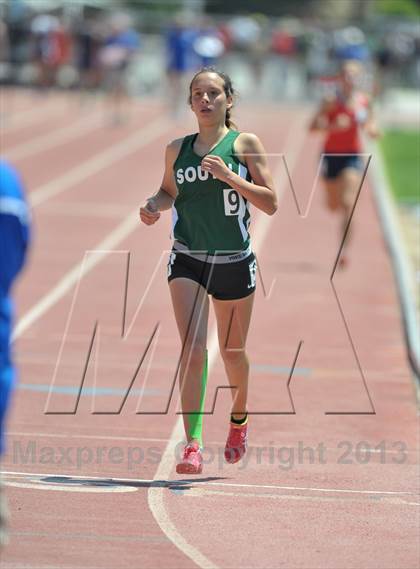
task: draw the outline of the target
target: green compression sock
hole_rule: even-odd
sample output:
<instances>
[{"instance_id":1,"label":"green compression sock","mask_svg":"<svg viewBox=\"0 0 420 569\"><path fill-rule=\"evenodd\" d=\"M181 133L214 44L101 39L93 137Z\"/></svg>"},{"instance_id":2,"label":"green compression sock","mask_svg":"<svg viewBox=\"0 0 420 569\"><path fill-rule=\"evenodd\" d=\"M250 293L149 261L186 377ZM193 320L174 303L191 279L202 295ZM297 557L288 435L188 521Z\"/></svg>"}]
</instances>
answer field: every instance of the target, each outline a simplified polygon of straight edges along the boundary
<instances>
[{"instance_id":1,"label":"green compression sock","mask_svg":"<svg viewBox=\"0 0 420 569\"><path fill-rule=\"evenodd\" d=\"M201 381L200 407L198 412L192 413L188 413L189 435L190 439L197 439L199 442L201 448L202 444L202 432L203 416L206 390L208 369L208 354L206 349L205 355L205 359Z\"/></svg>"}]
</instances>

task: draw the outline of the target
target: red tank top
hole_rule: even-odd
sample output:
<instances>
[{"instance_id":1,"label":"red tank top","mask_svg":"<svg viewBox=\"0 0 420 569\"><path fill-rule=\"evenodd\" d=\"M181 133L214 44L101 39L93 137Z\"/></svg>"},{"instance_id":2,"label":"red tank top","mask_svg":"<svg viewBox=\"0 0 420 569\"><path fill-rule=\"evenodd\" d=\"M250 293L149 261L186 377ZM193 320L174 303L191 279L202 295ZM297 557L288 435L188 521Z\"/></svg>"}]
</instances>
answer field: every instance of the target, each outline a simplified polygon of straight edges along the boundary
<instances>
[{"instance_id":1,"label":"red tank top","mask_svg":"<svg viewBox=\"0 0 420 569\"><path fill-rule=\"evenodd\" d=\"M338 95L331 108L326 114L329 125L333 124L339 115L348 118L349 127L329 132L325 141L324 148L324 153L359 153L361 150L361 145L359 133L359 125L366 121L368 113L368 98L363 93L357 93L354 102L351 107Z\"/></svg>"}]
</instances>

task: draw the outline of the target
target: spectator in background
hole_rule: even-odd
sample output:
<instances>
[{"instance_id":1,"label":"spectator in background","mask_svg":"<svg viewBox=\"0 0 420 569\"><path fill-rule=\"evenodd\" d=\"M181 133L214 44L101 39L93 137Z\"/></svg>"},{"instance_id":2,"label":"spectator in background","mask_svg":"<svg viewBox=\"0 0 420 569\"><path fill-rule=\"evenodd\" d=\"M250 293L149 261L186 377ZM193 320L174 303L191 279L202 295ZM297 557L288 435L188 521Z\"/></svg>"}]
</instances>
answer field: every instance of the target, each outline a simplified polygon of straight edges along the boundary
<instances>
[{"instance_id":1,"label":"spectator in background","mask_svg":"<svg viewBox=\"0 0 420 569\"><path fill-rule=\"evenodd\" d=\"M0 63L4 64L9 62L10 58L10 45L9 38L8 27L5 21L0 18Z\"/></svg>"},{"instance_id":2,"label":"spectator in background","mask_svg":"<svg viewBox=\"0 0 420 569\"><path fill-rule=\"evenodd\" d=\"M139 35L132 27L130 17L121 13L112 17L109 23L110 32L106 38L104 44L99 50L98 57L103 76L103 84L108 96L108 100L112 113L112 124L116 125L124 122L127 118L126 110L128 109L129 99L129 95L127 85L127 71L134 56L140 47L140 39Z\"/></svg>"},{"instance_id":3,"label":"spectator in background","mask_svg":"<svg viewBox=\"0 0 420 569\"><path fill-rule=\"evenodd\" d=\"M199 68L215 64L225 52L225 46L222 35L210 19L206 18L202 20L201 24L192 20L190 16L184 13L178 13L166 33L167 61L167 73L170 97L168 101L172 114L175 118L185 113L185 93L190 73L197 71Z\"/></svg>"},{"instance_id":4,"label":"spectator in background","mask_svg":"<svg viewBox=\"0 0 420 569\"><path fill-rule=\"evenodd\" d=\"M306 52L306 89L307 95L316 98L325 95L325 86L322 82L331 75L331 68L329 39L326 33L317 27L314 27L308 30L306 38L307 47ZM334 76L334 81L337 79Z\"/></svg>"},{"instance_id":5,"label":"spectator in background","mask_svg":"<svg viewBox=\"0 0 420 569\"><path fill-rule=\"evenodd\" d=\"M38 85L42 88L56 86L58 71L71 60L72 40L68 31L61 21L57 17L47 14L43 14L38 16L32 21L31 30L34 36L35 52L35 58L38 68Z\"/></svg>"},{"instance_id":6,"label":"spectator in background","mask_svg":"<svg viewBox=\"0 0 420 569\"><path fill-rule=\"evenodd\" d=\"M5 21L0 18L0 85L6 82L10 74L10 44L9 40L8 27ZM5 106L4 103L0 106L0 120L1 122L5 121L7 117L5 112L3 108Z\"/></svg>"},{"instance_id":7,"label":"spectator in background","mask_svg":"<svg viewBox=\"0 0 420 569\"><path fill-rule=\"evenodd\" d=\"M99 86L100 79L98 65L98 53L101 42L101 36L100 23L93 20L88 19L80 21L75 34L76 48L76 63L79 74L79 83L82 90L89 91Z\"/></svg>"},{"instance_id":8,"label":"spectator in background","mask_svg":"<svg viewBox=\"0 0 420 569\"><path fill-rule=\"evenodd\" d=\"M229 22L228 26L232 48L239 52L244 54L246 61L248 62L250 74L250 82L254 88L261 89L262 86L264 63L265 56L269 48L269 40L267 32L265 29L266 24L266 20L264 16L259 13L254 15L242 15L236 16Z\"/></svg>"},{"instance_id":9,"label":"spectator in background","mask_svg":"<svg viewBox=\"0 0 420 569\"><path fill-rule=\"evenodd\" d=\"M198 37L197 30L190 17L183 13L176 15L172 23L166 32L167 71L167 75L169 86L168 90L169 96L168 103L172 116L179 116L185 112L185 94L188 78L188 74L196 69L197 65L197 57L193 46Z\"/></svg>"},{"instance_id":10,"label":"spectator in background","mask_svg":"<svg viewBox=\"0 0 420 569\"><path fill-rule=\"evenodd\" d=\"M13 283L24 265L29 239L29 213L25 198L23 186L18 174L8 163L0 160L0 459L4 449L4 431L6 412L9 405L11 393L16 379L16 372L13 362L11 350L11 337L13 322L13 305L11 297ZM0 479L0 548L7 543L6 524L8 515L3 491Z\"/></svg>"},{"instance_id":11,"label":"spectator in background","mask_svg":"<svg viewBox=\"0 0 420 569\"><path fill-rule=\"evenodd\" d=\"M339 61L354 60L365 62L369 59L369 52L364 33L359 28L351 26L338 31L334 35L334 55Z\"/></svg>"},{"instance_id":12,"label":"spectator in background","mask_svg":"<svg viewBox=\"0 0 420 569\"><path fill-rule=\"evenodd\" d=\"M31 35L29 26L30 10L29 6L22 0L15 0L9 2L5 14L6 23L8 28L9 44L9 55L8 60L10 64L10 75L12 81L18 81L18 70L20 65L27 61L28 57L28 47Z\"/></svg>"},{"instance_id":13,"label":"spectator in background","mask_svg":"<svg viewBox=\"0 0 420 569\"><path fill-rule=\"evenodd\" d=\"M259 87L261 93L264 89L264 71L267 55L270 50L270 27L268 18L262 14L254 14L253 18L255 23L257 24L258 34L256 41L249 46L248 53L249 62L251 67L252 75L252 80L255 85Z\"/></svg>"},{"instance_id":14,"label":"spectator in background","mask_svg":"<svg viewBox=\"0 0 420 569\"><path fill-rule=\"evenodd\" d=\"M212 66L216 65L218 61L223 55L225 51L225 45L223 40L223 36L218 30L216 26L208 19L204 19L200 27L197 32L197 35L193 43L193 49L198 59L196 66L199 68Z\"/></svg>"},{"instance_id":15,"label":"spectator in background","mask_svg":"<svg viewBox=\"0 0 420 569\"><path fill-rule=\"evenodd\" d=\"M277 67L281 78L282 92L279 94L281 98L291 98L291 79L292 63L297 53L297 41L295 36L293 33L293 25L290 25L288 20L279 20L273 30L271 38L271 50L276 55L277 63Z\"/></svg>"}]
</instances>

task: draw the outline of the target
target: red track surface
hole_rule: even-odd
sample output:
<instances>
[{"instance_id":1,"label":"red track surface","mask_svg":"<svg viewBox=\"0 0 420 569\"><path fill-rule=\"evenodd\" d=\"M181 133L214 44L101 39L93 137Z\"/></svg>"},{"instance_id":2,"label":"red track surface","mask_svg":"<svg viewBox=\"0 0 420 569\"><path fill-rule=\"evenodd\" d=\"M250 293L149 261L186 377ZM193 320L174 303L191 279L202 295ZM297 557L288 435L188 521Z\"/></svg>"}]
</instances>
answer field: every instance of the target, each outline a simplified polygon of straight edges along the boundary
<instances>
[{"instance_id":1,"label":"red track surface","mask_svg":"<svg viewBox=\"0 0 420 569\"><path fill-rule=\"evenodd\" d=\"M11 543L3 555L1 568L54 567L91 569L221 567L347 568L418 568L418 439L414 388L407 362L393 278L368 186L363 187L354 215L350 266L329 279L337 253L337 221L324 209L321 188L314 185L320 141L305 134L306 108L241 107L237 118L241 129L259 133L269 154L281 198L279 213L270 219L254 212L253 231L262 279L259 284L248 348L252 364L250 449L244 461L232 467L220 460L227 429L230 393L220 389L214 413L205 418L206 467L202 476L184 482L175 474L173 448L178 439L176 400L166 414L135 414L136 410L164 412L180 352L166 284L164 251L170 249L168 214L153 228L128 223L143 199L157 188L161 180L165 142L195 128L192 119L160 126L164 111L159 105L136 103L130 123L114 128L103 122L98 106L79 107L78 102L63 95L37 99L19 92L3 95L7 118L1 151L13 153L29 140L54 134L95 113L99 116L97 127L73 139L14 161L22 173L34 204L34 244L29 268L15 291L21 319L16 346L21 381L9 423L9 452L2 463L12 513ZM100 355L97 360L95 412L116 411L127 387L157 321L160 325L154 353L149 352L121 414L92 414L92 395L82 395L76 414L44 414L77 281L70 273L89 250L114 248L121 253L106 255L82 278L48 407L48 411L72 410L96 319L100 319ZM217 386L227 384L216 350L211 320L209 338L211 363L207 407L210 412ZM314 192L307 217L299 219L280 153L285 154L299 204L305 211L312 188ZM134 324L125 342L119 340L124 303L127 251L130 255L126 326ZM120 145L149 128L149 142L122 152ZM94 365L89 366L84 384L91 389L95 381ZM287 383L299 342L303 341L291 382ZM30 111L35 106L45 118L35 123ZM120 148L121 156L111 160L113 150ZM52 300L36 313L42 299ZM105 163L91 163L103 154ZM50 198L44 191L56 184ZM113 233L111 245L103 239Z\"/></svg>"}]
</instances>

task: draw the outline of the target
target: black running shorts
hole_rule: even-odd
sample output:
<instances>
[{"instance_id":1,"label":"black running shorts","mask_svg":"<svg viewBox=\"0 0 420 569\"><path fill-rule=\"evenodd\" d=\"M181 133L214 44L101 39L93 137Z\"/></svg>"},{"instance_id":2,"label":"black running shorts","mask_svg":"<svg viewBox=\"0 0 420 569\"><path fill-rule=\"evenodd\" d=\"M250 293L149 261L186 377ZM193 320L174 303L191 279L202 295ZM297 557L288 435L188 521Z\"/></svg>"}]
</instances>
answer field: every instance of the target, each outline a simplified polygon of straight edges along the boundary
<instances>
[{"instance_id":1,"label":"black running shorts","mask_svg":"<svg viewBox=\"0 0 420 569\"><path fill-rule=\"evenodd\" d=\"M257 264L255 256L252 252L244 259L236 262L218 263L211 260L208 262L197 259L187 254L172 249L167 266L168 270L168 282L177 278L186 278L195 281L206 289L209 295L213 296L216 300L234 300L247 297L255 291L256 285Z\"/></svg>"},{"instance_id":2,"label":"black running shorts","mask_svg":"<svg viewBox=\"0 0 420 569\"><path fill-rule=\"evenodd\" d=\"M360 156L356 155L340 155L336 156L332 154L327 154L323 156L322 173L323 177L327 179L333 179L337 178L341 174L344 169L350 168L355 169L360 171L363 170L363 164Z\"/></svg>"}]
</instances>

